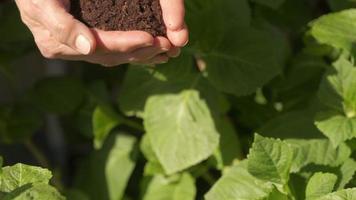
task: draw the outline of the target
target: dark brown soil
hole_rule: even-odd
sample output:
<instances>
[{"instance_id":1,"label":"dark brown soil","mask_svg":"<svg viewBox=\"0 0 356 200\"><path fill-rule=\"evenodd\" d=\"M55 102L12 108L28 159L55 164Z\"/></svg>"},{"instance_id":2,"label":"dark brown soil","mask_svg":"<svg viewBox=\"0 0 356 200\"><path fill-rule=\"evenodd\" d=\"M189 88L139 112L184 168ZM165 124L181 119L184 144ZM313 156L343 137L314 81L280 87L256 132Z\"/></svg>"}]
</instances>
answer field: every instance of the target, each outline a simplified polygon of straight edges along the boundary
<instances>
[{"instance_id":1,"label":"dark brown soil","mask_svg":"<svg viewBox=\"0 0 356 200\"><path fill-rule=\"evenodd\" d=\"M108 31L129 31L138 30L145 31L155 36L166 36L166 29L163 21L161 8L159 0L71 0L71 12L75 17L89 26Z\"/></svg>"}]
</instances>

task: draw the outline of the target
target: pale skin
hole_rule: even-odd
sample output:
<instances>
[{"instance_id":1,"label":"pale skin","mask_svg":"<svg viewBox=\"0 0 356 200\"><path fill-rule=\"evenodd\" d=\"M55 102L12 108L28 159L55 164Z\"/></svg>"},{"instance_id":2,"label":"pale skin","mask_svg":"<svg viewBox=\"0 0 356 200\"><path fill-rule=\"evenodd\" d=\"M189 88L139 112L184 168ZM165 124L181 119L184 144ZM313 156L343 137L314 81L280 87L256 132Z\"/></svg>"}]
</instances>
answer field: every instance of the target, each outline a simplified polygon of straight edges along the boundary
<instances>
[{"instance_id":1,"label":"pale skin","mask_svg":"<svg viewBox=\"0 0 356 200\"><path fill-rule=\"evenodd\" d=\"M177 57L180 53L180 48L184 46L188 43L188 30L185 24L184 19L185 12L184 5L184 0L160 0L164 21L167 28L167 37L157 37L155 38L148 33L141 31L104 31L87 27L87 26L74 18L69 12L70 4L69 0L15 0L20 12L22 21L28 26L42 55L47 58L52 59L77 60L98 64L105 66L115 66L126 63L153 64L158 64L167 62L172 57Z\"/></svg>"}]
</instances>

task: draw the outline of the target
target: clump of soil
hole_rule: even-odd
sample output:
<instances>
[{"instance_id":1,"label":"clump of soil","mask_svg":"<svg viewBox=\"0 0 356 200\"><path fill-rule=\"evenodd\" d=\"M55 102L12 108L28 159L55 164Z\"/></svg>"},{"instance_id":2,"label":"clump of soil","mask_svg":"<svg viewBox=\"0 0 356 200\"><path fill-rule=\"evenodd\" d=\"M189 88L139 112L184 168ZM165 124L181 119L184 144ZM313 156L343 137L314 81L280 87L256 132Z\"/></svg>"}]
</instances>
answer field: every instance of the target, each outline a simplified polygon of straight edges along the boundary
<instances>
[{"instance_id":1,"label":"clump of soil","mask_svg":"<svg viewBox=\"0 0 356 200\"><path fill-rule=\"evenodd\" d=\"M155 36L166 36L166 28L163 21L161 8L159 0L71 0L71 11L72 15L89 26L108 31L131 31L136 30L145 31Z\"/></svg>"}]
</instances>

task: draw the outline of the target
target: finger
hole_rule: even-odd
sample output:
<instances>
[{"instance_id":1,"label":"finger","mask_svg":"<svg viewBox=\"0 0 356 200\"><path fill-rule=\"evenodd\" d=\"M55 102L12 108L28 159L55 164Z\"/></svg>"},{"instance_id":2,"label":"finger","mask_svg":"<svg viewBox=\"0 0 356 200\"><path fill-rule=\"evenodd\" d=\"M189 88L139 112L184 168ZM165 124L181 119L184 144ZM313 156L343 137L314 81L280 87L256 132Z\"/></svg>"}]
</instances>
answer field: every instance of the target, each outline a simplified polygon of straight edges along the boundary
<instances>
[{"instance_id":1,"label":"finger","mask_svg":"<svg viewBox=\"0 0 356 200\"><path fill-rule=\"evenodd\" d=\"M154 39L149 33L141 31L104 31L96 29L93 29L93 32L96 38L97 42L98 49L103 52L109 53L113 52L120 53L126 53L131 52L140 48L152 46L154 45Z\"/></svg>"},{"instance_id":2,"label":"finger","mask_svg":"<svg viewBox=\"0 0 356 200\"><path fill-rule=\"evenodd\" d=\"M136 50L130 53L126 53L104 54L98 54L96 53L86 58L82 58L82 59L87 61L93 63L99 64L107 67L111 67L116 66L127 63L140 62L147 60L149 60L158 55L167 52L171 48L171 44L170 43L166 38L162 37L158 37L154 39L154 43L152 47L147 47Z\"/></svg>"},{"instance_id":3,"label":"finger","mask_svg":"<svg viewBox=\"0 0 356 200\"><path fill-rule=\"evenodd\" d=\"M67 12L68 7L63 1L53 0L31 0L34 5L38 14L37 20L50 31L51 35L59 42L79 52L84 55L90 54L95 50L96 44L95 38L90 29L85 25L76 19L71 15Z\"/></svg>"},{"instance_id":4,"label":"finger","mask_svg":"<svg viewBox=\"0 0 356 200\"><path fill-rule=\"evenodd\" d=\"M165 24L167 28L167 36L168 38L174 46L181 47L185 46L188 42L188 30L186 25L185 24L184 19L185 15L184 0L160 0L160 5L161 3L163 17Z\"/></svg>"},{"instance_id":5,"label":"finger","mask_svg":"<svg viewBox=\"0 0 356 200\"><path fill-rule=\"evenodd\" d=\"M148 60L140 62L136 62L135 64L144 65L148 65L163 64L168 62L169 61L169 57L165 55L158 55Z\"/></svg>"},{"instance_id":6,"label":"finger","mask_svg":"<svg viewBox=\"0 0 356 200\"><path fill-rule=\"evenodd\" d=\"M167 54L168 56L172 58L175 58L179 56L181 52L181 49L177 47L172 48L169 52L168 50Z\"/></svg>"},{"instance_id":7,"label":"finger","mask_svg":"<svg viewBox=\"0 0 356 200\"><path fill-rule=\"evenodd\" d=\"M171 44L170 43L166 38L162 37L156 37L154 41L154 46L141 49L135 51L130 54L129 59L130 62L139 62L141 61L150 59L156 56L156 55L168 52L171 48Z\"/></svg>"}]
</instances>

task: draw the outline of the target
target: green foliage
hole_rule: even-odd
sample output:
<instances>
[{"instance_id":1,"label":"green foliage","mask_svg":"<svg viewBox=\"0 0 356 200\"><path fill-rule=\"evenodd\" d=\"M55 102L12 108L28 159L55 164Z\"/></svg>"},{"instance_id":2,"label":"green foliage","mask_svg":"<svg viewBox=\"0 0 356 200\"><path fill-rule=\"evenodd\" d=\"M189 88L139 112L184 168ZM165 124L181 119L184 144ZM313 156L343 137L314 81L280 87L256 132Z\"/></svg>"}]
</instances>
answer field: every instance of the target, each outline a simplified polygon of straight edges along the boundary
<instances>
[{"instance_id":1,"label":"green foliage","mask_svg":"<svg viewBox=\"0 0 356 200\"><path fill-rule=\"evenodd\" d=\"M3 173L0 177L0 194L2 194L4 200L25 200L34 199L43 200L47 199L60 200L66 199L53 187L49 185L49 182L52 177L52 173L45 169L39 167L35 167L22 164L17 164L13 166L7 166L2 168Z\"/></svg>"},{"instance_id":2,"label":"green foliage","mask_svg":"<svg viewBox=\"0 0 356 200\"><path fill-rule=\"evenodd\" d=\"M306 190L306 198L309 199L315 199L319 197L321 197L332 192L337 180L337 176L333 174L327 173L315 173L310 179L307 185Z\"/></svg>"},{"instance_id":3,"label":"green foliage","mask_svg":"<svg viewBox=\"0 0 356 200\"><path fill-rule=\"evenodd\" d=\"M356 70L356 0L190 0L186 2L186 21L190 31L190 44L182 50L182 55L165 64L152 67L131 64L112 69L105 69L85 63L68 62L70 70L61 76L38 76L30 64L40 59L33 49L34 44L31 36L21 23L13 2L0 3L1 38L0 51L0 150L6 160L0 159L0 200L61 200L66 198L70 200L191 200L195 199L224 200L356 200ZM57 145L43 143L50 137L52 116L56 116L65 139L65 155L57 155ZM49 170L24 164L9 165L24 159L12 152L25 147L32 153L24 163L38 163L53 170L54 178ZM66 158L65 167L57 164L56 157Z\"/></svg>"},{"instance_id":4,"label":"green foliage","mask_svg":"<svg viewBox=\"0 0 356 200\"><path fill-rule=\"evenodd\" d=\"M183 173L184 174L172 176L168 178L161 175L156 175L158 176L153 177L148 186L147 190L143 199L146 200L167 200L165 199L176 200L184 199L187 200L194 200L196 193L195 188L195 184L194 180L189 174Z\"/></svg>"}]
</instances>

